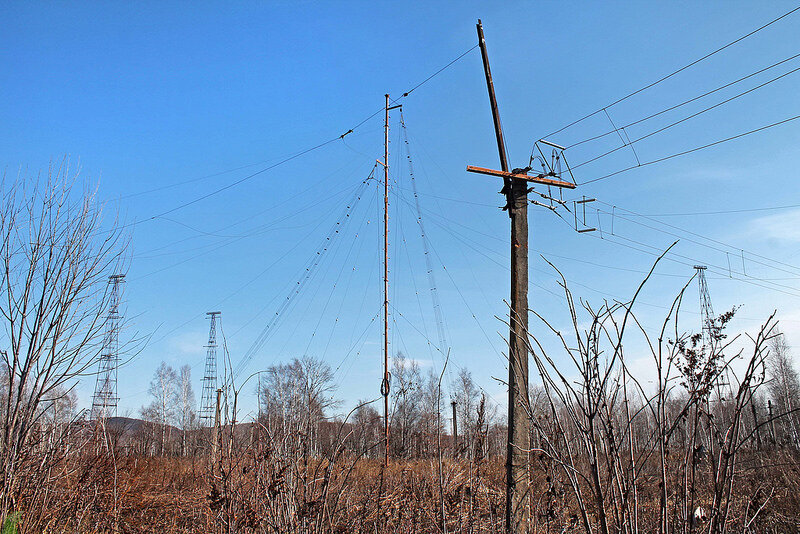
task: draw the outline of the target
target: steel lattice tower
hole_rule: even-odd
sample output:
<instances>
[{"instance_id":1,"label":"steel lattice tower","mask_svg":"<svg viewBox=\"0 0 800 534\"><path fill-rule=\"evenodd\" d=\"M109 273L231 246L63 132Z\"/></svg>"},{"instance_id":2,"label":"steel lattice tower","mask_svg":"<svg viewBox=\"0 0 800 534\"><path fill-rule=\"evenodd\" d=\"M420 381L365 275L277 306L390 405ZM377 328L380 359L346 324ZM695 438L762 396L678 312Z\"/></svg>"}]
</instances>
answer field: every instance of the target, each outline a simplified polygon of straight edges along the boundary
<instances>
[{"instance_id":1,"label":"steel lattice tower","mask_svg":"<svg viewBox=\"0 0 800 534\"><path fill-rule=\"evenodd\" d=\"M702 332L702 342L706 347L710 347L712 341L711 334L715 318L711 302L711 300L705 275L706 266L697 265L693 267L697 270L701 310Z\"/></svg>"},{"instance_id":2,"label":"steel lattice tower","mask_svg":"<svg viewBox=\"0 0 800 534\"><path fill-rule=\"evenodd\" d=\"M105 334L100 359L91 413L92 419L98 420L116 416L118 400L117 387L119 356L119 344L120 314L119 310L120 300L120 286L124 281L125 275L109 275L110 293L110 305L107 318Z\"/></svg>"},{"instance_id":3,"label":"steel lattice tower","mask_svg":"<svg viewBox=\"0 0 800 534\"><path fill-rule=\"evenodd\" d=\"M217 376L217 354L216 331L216 319L222 313L217 311L206 313L211 320L207 347L207 354L203 379L203 383L199 419L201 426L210 427L214 425L216 402Z\"/></svg>"}]
</instances>

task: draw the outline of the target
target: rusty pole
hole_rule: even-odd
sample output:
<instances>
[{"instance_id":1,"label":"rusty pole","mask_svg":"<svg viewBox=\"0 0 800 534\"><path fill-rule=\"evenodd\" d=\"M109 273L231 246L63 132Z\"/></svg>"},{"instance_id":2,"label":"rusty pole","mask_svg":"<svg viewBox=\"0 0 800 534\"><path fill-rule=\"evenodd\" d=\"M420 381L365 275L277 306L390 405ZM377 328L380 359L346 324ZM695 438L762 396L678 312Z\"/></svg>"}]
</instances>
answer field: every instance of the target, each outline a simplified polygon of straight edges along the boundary
<instances>
[{"instance_id":1,"label":"rusty pole","mask_svg":"<svg viewBox=\"0 0 800 534\"><path fill-rule=\"evenodd\" d=\"M452 419L453 441L453 454L454 458L457 454L458 448L458 437L457 414L457 402L454 400L451 401L452 411Z\"/></svg>"},{"instance_id":2,"label":"rusty pole","mask_svg":"<svg viewBox=\"0 0 800 534\"><path fill-rule=\"evenodd\" d=\"M385 94L385 99L384 148L384 160L383 164L384 170L384 285L384 375L382 387L382 393L384 397L384 416L385 446L384 465L388 465L389 449L389 382L388 359L388 233L389 229L388 222L389 187L388 158L389 128L388 122L389 112L389 94Z\"/></svg>"},{"instance_id":3,"label":"rusty pole","mask_svg":"<svg viewBox=\"0 0 800 534\"><path fill-rule=\"evenodd\" d=\"M216 390L216 399L214 423L214 432L212 450L212 473L220 474L222 461L221 459L222 443L221 414L221 406L222 388Z\"/></svg>"},{"instance_id":4,"label":"rusty pole","mask_svg":"<svg viewBox=\"0 0 800 534\"><path fill-rule=\"evenodd\" d=\"M527 182L521 178L505 177L503 191L506 195L509 215L511 219L511 298L509 348L508 415L508 437L506 471L506 531L510 533L526 532L529 521L529 490L528 453L530 446L528 407L528 351L525 338L528 327L528 251ZM498 149L502 171L509 172L506 150L481 21L477 20L477 30L494 124Z\"/></svg>"}]
</instances>

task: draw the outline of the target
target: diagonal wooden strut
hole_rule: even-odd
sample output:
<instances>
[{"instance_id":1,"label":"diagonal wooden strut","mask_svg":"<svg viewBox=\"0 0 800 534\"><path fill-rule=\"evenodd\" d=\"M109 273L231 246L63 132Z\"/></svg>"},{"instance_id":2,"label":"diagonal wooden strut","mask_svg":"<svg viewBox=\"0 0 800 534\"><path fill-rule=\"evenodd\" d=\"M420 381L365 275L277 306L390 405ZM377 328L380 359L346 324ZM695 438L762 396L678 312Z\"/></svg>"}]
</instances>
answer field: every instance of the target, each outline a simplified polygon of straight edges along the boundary
<instances>
[{"instance_id":1,"label":"diagonal wooden strut","mask_svg":"<svg viewBox=\"0 0 800 534\"><path fill-rule=\"evenodd\" d=\"M537 175L515 174L509 172L473 166L470 165L465 169L469 172L509 178L518 178L529 182L538 183L546 185L571 189L575 189L576 185L570 182L549 178L544 175Z\"/></svg>"}]
</instances>

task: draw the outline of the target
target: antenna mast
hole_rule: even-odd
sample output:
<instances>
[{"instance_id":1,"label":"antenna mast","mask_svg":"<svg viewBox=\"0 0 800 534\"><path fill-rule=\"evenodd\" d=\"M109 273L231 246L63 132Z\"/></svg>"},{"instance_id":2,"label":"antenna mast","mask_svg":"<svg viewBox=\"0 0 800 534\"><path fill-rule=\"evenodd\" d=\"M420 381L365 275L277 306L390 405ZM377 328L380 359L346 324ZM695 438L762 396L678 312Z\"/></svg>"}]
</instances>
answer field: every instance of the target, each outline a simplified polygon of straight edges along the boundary
<instances>
[{"instance_id":1,"label":"antenna mast","mask_svg":"<svg viewBox=\"0 0 800 534\"><path fill-rule=\"evenodd\" d=\"M388 366L388 195L389 191L388 186L388 144L389 140L388 136L389 128L388 121L389 113L389 94L385 94L384 155L384 262L384 374L382 391L384 398L385 453L384 464L388 465L389 443L389 394L390 390Z\"/></svg>"},{"instance_id":2,"label":"antenna mast","mask_svg":"<svg viewBox=\"0 0 800 534\"><path fill-rule=\"evenodd\" d=\"M384 149L384 158L381 164L384 168L384 268L383 279L384 301L383 305L384 311L384 342L383 346L384 366L384 375L381 386L381 393L384 397L384 428L385 438L384 465L388 465L389 449L389 407L390 377L388 367L388 347L389 343L388 332L388 256L388 234L389 230L388 221L389 191L388 153L389 135L389 111L402 107L399 105L389 106L390 95L385 93Z\"/></svg>"},{"instance_id":3,"label":"antenna mast","mask_svg":"<svg viewBox=\"0 0 800 534\"><path fill-rule=\"evenodd\" d=\"M110 305L107 317L106 329L102 351L99 362L99 366L91 413L92 419L98 420L116 416L118 400L117 386L119 357L119 339L120 317L119 311L120 297L120 284L124 282L125 274L110 275L108 283L111 287Z\"/></svg>"},{"instance_id":4,"label":"antenna mast","mask_svg":"<svg viewBox=\"0 0 800 534\"><path fill-rule=\"evenodd\" d=\"M217 379L217 361L216 322L217 318L222 314L218 311L206 313L206 316L211 318L207 348L207 354L203 379L200 411L199 418L201 427L211 427L215 425Z\"/></svg>"}]
</instances>

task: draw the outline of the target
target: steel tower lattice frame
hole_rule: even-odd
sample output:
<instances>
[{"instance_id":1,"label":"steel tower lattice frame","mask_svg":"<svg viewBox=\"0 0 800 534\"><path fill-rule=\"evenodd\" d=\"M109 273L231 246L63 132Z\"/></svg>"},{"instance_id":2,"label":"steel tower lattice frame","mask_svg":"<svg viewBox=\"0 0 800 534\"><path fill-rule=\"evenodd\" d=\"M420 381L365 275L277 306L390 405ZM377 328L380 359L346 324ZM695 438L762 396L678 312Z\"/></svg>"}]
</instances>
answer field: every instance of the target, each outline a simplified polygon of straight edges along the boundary
<instances>
[{"instance_id":1,"label":"steel tower lattice frame","mask_svg":"<svg viewBox=\"0 0 800 534\"><path fill-rule=\"evenodd\" d=\"M109 275L110 295L110 304L107 317L106 328L99 364L91 412L91 419L98 420L116 416L119 398L117 392L119 357L119 333L121 315L119 310L121 298L121 285L124 281L125 274Z\"/></svg>"},{"instance_id":2,"label":"steel tower lattice frame","mask_svg":"<svg viewBox=\"0 0 800 534\"><path fill-rule=\"evenodd\" d=\"M211 320L210 324L206 358L204 371L199 420L201 427L212 427L215 421L217 378L217 354L216 325L217 319L222 313L218 311L206 313Z\"/></svg>"},{"instance_id":3,"label":"steel tower lattice frame","mask_svg":"<svg viewBox=\"0 0 800 534\"><path fill-rule=\"evenodd\" d=\"M700 301L702 328L702 341L703 345L710 348L712 341L712 330L715 318L710 295L705 274L707 267L699 264L694 266L697 272Z\"/></svg>"}]
</instances>

